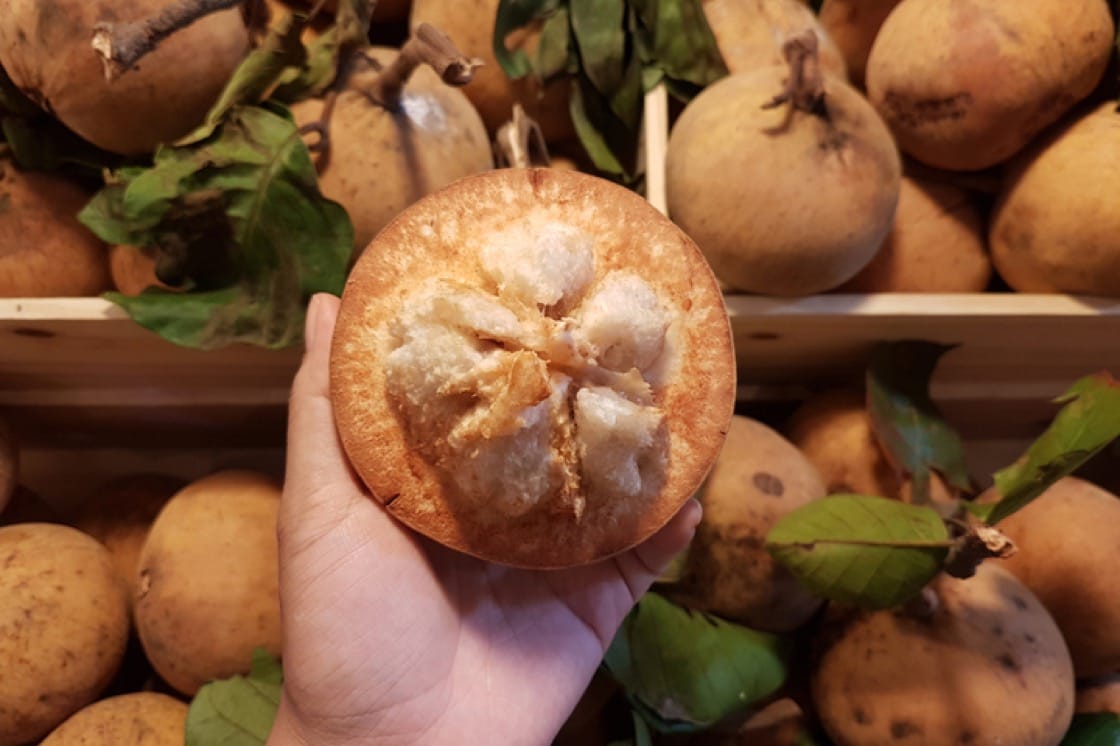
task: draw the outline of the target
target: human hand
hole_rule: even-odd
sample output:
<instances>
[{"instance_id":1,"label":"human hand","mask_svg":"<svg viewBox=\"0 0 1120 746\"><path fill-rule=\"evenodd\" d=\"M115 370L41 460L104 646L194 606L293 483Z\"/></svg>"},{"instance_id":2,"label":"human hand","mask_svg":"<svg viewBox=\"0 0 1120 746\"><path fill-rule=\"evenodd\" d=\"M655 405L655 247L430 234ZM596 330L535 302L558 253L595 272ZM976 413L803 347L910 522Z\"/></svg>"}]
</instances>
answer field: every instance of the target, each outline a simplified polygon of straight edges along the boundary
<instances>
[{"instance_id":1,"label":"human hand","mask_svg":"<svg viewBox=\"0 0 1120 746\"><path fill-rule=\"evenodd\" d=\"M350 468L336 433L329 396L328 358L339 299L319 294L308 308L305 356L291 395L287 470L279 524L281 601L284 629L284 695L268 746L348 746L352 744L549 744L581 696L623 618L673 556L687 545L700 518L699 504L690 500L665 528L638 547L599 564L559 571L526 571L490 564L437 545L399 524L370 497Z\"/></svg>"}]
</instances>

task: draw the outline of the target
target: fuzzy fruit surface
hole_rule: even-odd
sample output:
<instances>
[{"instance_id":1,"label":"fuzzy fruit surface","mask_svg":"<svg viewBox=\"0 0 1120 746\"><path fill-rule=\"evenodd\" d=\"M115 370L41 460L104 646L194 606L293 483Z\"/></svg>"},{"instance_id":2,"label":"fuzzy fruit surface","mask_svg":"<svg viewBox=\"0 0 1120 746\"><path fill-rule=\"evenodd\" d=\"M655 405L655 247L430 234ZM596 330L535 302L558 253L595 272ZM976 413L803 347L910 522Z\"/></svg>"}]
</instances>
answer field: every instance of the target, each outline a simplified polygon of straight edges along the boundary
<instances>
[{"instance_id":1,"label":"fuzzy fruit surface","mask_svg":"<svg viewBox=\"0 0 1120 746\"><path fill-rule=\"evenodd\" d=\"M29 97L85 139L106 150L127 155L150 153L160 143L169 143L189 132L200 123L249 48L249 35L237 7L206 16L164 40L132 70L111 81L105 81L101 61L91 46L95 25L103 22L120 23L144 20L164 9L167 0L93 0L89 2L60 0L8 0L0 17L0 63L16 85Z\"/></svg>"},{"instance_id":2,"label":"fuzzy fruit surface","mask_svg":"<svg viewBox=\"0 0 1120 746\"><path fill-rule=\"evenodd\" d=\"M846 614L834 608L821 633L825 643L811 680L812 697L825 729L837 746L1004 744L1019 746L1053 746L1060 741L1073 715L1074 679L1069 653L1054 620L1026 586L994 562L985 562L968 581L941 575L929 587L938 597L933 614L922 618L902 609Z\"/></svg>"},{"instance_id":3,"label":"fuzzy fruit surface","mask_svg":"<svg viewBox=\"0 0 1120 746\"><path fill-rule=\"evenodd\" d=\"M813 12L800 0L703 0L702 9L706 20L715 38L723 61L730 73L752 72L760 68L785 64L782 48L785 41L802 31L811 30L816 34L820 48L822 69L838 78L847 79L845 60L830 37L821 26Z\"/></svg>"},{"instance_id":4,"label":"fuzzy fruit surface","mask_svg":"<svg viewBox=\"0 0 1120 746\"><path fill-rule=\"evenodd\" d=\"M867 61L876 36L884 20L902 0L825 0L821 3L819 14L820 23L828 36L839 50L846 64L849 76L853 84L860 86L864 85Z\"/></svg>"},{"instance_id":5,"label":"fuzzy fruit surface","mask_svg":"<svg viewBox=\"0 0 1120 746\"><path fill-rule=\"evenodd\" d=\"M934 167L955 170L980 170L1005 161L1092 91L1103 75L1113 51L1114 28L1107 0L1048 0L1041 2L1004 2L1000 0L905 0L886 18L875 40L867 65L866 81L869 98L888 123L902 151Z\"/></svg>"},{"instance_id":6,"label":"fuzzy fruit surface","mask_svg":"<svg viewBox=\"0 0 1120 746\"><path fill-rule=\"evenodd\" d=\"M1120 134L1120 117L1111 101L1084 112L1030 146L1009 165L1005 188L994 209L990 230L991 257L1000 276L1016 291L1030 293L1067 293L1120 297L1120 216L1108 196L1120 170L1120 151L1114 146Z\"/></svg>"},{"instance_id":7,"label":"fuzzy fruit surface","mask_svg":"<svg viewBox=\"0 0 1120 746\"><path fill-rule=\"evenodd\" d=\"M792 110L786 105L768 109L762 108L783 91L790 74L788 66L775 66L727 77L706 88L687 106L673 127L668 146L666 181L669 215L697 242L719 278L733 289L770 295L799 296L830 290L852 277L872 259L890 229L898 199L901 170L899 156L887 128L865 99L842 80L824 75L824 113Z\"/></svg>"},{"instance_id":8,"label":"fuzzy fruit surface","mask_svg":"<svg viewBox=\"0 0 1120 746\"><path fill-rule=\"evenodd\" d=\"M104 699L84 708L55 729L39 746L182 746L188 710L187 704L167 695L155 692L138 692ZM97 740L90 740L95 733Z\"/></svg>"}]
</instances>

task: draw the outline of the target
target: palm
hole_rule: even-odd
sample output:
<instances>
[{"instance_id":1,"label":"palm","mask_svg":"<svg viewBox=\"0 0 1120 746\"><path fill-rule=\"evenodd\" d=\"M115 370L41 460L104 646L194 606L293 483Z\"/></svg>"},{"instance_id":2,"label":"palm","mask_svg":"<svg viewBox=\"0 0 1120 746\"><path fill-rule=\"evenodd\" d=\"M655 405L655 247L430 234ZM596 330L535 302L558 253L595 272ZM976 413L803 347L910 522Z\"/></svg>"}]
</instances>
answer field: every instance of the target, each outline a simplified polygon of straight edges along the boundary
<instances>
[{"instance_id":1,"label":"palm","mask_svg":"<svg viewBox=\"0 0 1120 746\"><path fill-rule=\"evenodd\" d=\"M366 494L347 467L333 427L327 390L325 353L312 345L293 390L288 467L279 531L286 701L318 744L373 743L548 743L578 700L620 622L661 566L686 544L699 515L695 509L677 519L642 546L599 564L562 571L525 571L489 564L433 544L402 527ZM333 315L324 323L328 336Z\"/></svg>"}]
</instances>

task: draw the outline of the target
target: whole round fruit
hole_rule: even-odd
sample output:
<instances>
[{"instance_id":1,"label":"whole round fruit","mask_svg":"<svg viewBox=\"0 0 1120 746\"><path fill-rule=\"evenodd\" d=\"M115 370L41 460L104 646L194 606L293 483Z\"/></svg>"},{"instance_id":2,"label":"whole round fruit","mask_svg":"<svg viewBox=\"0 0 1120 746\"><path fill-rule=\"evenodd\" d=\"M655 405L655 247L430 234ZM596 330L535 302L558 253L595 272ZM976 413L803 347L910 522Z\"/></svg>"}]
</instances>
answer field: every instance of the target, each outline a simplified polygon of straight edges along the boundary
<instances>
[{"instance_id":1,"label":"whole round fruit","mask_svg":"<svg viewBox=\"0 0 1120 746\"><path fill-rule=\"evenodd\" d=\"M1005 2L1001 0L905 0L887 17L877 35L868 60L866 77L868 96L889 125L902 151L934 167L955 170L981 170L1006 160L1095 89L1113 54L1114 27L1107 0L1044 0L1037 2Z\"/></svg>"},{"instance_id":2,"label":"whole round fruit","mask_svg":"<svg viewBox=\"0 0 1120 746\"><path fill-rule=\"evenodd\" d=\"M394 517L437 542L491 561L522 567L554 568L592 563L632 547L662 527L697 490L719 452L734 405L735 367L726 308L715 280L693 241L632 190L586 174L556 169L504 168L465 178L413 204L382 232L353 268L344 291L332 346L331 395L340 438L357 474Z\"/></svg>"},{"instance_id":3,"label":"whole round fruit","mask_svg":"<svg viewBox=\"0 0 1120 746\"><path fill-rule=\"evenodd\" d=\"M856 85L863 86L868 58L874 41L882 24L890 13L903 0L823 0L819 12L819 22L844 59L850 79Z\"/></svg>"},{"instance_id":4,"label":"whole round fruit","mask_svg":"<svg viewBox=\"0 0 1120 746\"><path fill-rule=\"evenodd\" d=\"M109 549L118 572L129 591L130 599L135 596L139 558L151 525L164 505L185 484L182 480L164 475L143 473L129 475L115 479L102 486L82 503L71 522L74 526L98 540Z\"/></svg>"},{"instance_id":5,"label":"whole round fruit","mask_svg":"<svg viewBox=\"0 0 1120 746\"><path fill-rule=\"evenodd\" d=\"M0 297L94 296L109 288L109 274L105 246L75 217L90 197L79 188L57 176L20 171L8 160L0 158Z\"/></svg>"},{"instance_id":6,"label":"whole round fruit","mask_svg":"<svg viewBox=\"0 0 1120 746\"><path fill-rule=\"evenodd\" d=\"M348 212L355 232L354 253L360 253L386 224L415 200L458 179L493 167L491 146L481 118L461 90L446 85L434 71L425 66L414 70L395 107L374 101L368 94L378 74L367 70L355 74L336 98L328 120L330 150L316 156L320 188L325 197L340 203ZM322 121L326 105L322 99L309 99L294 104L291 111L300 127ZM366 52L387 68L399 50L375 47Z\"/></svg>"},{"instance_id":7,"label":"whole round fruit","mask_svg":"<svg viewBox=\"0 0 1120 746\"><path fill-rule=\"evenodd\" d=\"M254 648L261 647L275 655L280 655L281 629L278 593L278 555L276 533L280 488L269 476L246 471L222 471L191 483L168 502L153 523L141 553L135 608L136 626L146 654L159 675L179 692L191 697L207 681L248 673Z\"/></svg>"},{"instance_id":8,"label":"whole round fruit","mask_svg":"<svg viewBox=\"0 0 1120 746\"><path fill-rule=\"evenodd\" d=\"M813 595L769 555L764 542L771 527L787 513L826 495L823 481L811 463L780 434L758 421L738 415L733 418L722 450L698 497L703 507L703 517L688 551L687 568L682 584L690 605L756 629L785 633L802 626L821 605L822 599Z\"/></svg>"},{"instance_id":9,"label":"whole round fruit","mask_svg":"<svg viewBox=\"0 0 1120 746\"><path fill-rule=\"evenodd\" d=\"M870 263L848 282L836 289L840 292L861 293L896 292L945 293L982 292L987 288L992 270L985 243L986 232L982 213L967 190L947 183L903 177L893 226L884 243Z\"/></svg>"},{"instance_id":10,"label":"whole round fruit","mask_svg":"<svg viewBox=\"0 0 1120 746\"><path fill-rule=\"evenodd\" d=\"M128 609L125 591L115 572L108 551L94 539L72 528L52 524L28 523L0 527L0 661L0 744L22 744L38 741L70 715L94 701L111 680L122 660L129 631Z\"/></svg>"},{"instance_id":11,"label":"whole round fruit","mask_svg":"<svg viewBox=\"0 0 1120 746\"><path fill-rule=\"evenodd\" d=\"M101 59L90 44L97 24L142 21L164 10L167 0L90 0L83 2L44 2L40 0L8 0L0 17L0 65L24 93L82 137L105 150L128 155L145 154L190 132L205 116L248 51L249 35L237 7L207 15L161 41L153 52L142 58L136 67L111 81L105 79Z\"/></svg>"},{"instance_id":12,"label":"whole round fruit","mask_svg":"<svg viewBox=\"0 0 1120 746\"><path fill-rule=\"evenodd\" d=\"M1019 550L1000 564L1026 584L1052 614L1068 643L1078 679L1120 673L1120 597L1111 585L1111 571L1120 561L1120 498L1081 479L1066 477L1056 482L1031 504L998 524Z\"/></svg>"},{"instance_id":13,"label":"whole round fruit","mask_svg":"<svg viewBox=\"0 0 1120 746\"><path fill-rule=\"evenodd\" d=\"M187 704L164 694L153 692L137 692L108 698L92 704L73 715L49 735L39 746L183 746L188 708Z\"/></svg>"},{"instance_id":14,"label":"whole round fruit","mask_svg":"<svg viewBox=\"0 0 1120 746\"><path fill-rule=\"evenodd\" d=\"M1099 713L1106 712L1120 714L1120 676L1112 676L1079 683L1075 703L1075 712L1080 713Z\"/></svg>"},{"instance_id":15,"label":"whole round fruit","mask_svg":"<svg viewBox=\"0 0 1120 746\"><path fill-rule=\"evenodd\" d=\"M1120 116L1110 102L1081 113L1034 143L1009 165L1006 183L993 212L990 233L992 260L999 275L1016 291L1030 293L1076 293L1120 297L1120 219L1111 208L1107 193L1120 165L1120 156L1111 145L1120 134Z\"/></svg>"},{"instance_id":16,"label":"whole round fruit","mask_svg":"<svg viewBox=\"0 0 1120 746\"><path fill-rule=\"evenodd\" d=\"M729 76L707 87L687 105L671 131L667 152L666 181L669 214L676 223L697 242L719 279L732 289L774 295L799 296L830 290L851 278L871 260L890 230L898 198L901 169L899 156L885 126L865 99L844 81L820 72L815 63L815 35L804 34L786 47L792 54L790 67L775 66ZM790 99L781 105L769 106L783 97Z\"/></svg>"},{"instance_id":17,"label":"whole round fruit","mask_svg":"<svg viewBox=\"0 0 1120 746\"><path fill-rule=\"evenodd\" d=\"M903 609L868 612L836 611L819 634L826 642L811 678L812 698L823 726L836 746L876 746L901 743L928 746L955 746L959 744L1014 744L1018 746L1053 746L1061 740L1073 715L1074 679L1069 653L1055 622L1026 586L993 562L985 562L968 581L940 575L928 588L936 599L932 613L922 617Z\"/></svg>"}]
</instances>

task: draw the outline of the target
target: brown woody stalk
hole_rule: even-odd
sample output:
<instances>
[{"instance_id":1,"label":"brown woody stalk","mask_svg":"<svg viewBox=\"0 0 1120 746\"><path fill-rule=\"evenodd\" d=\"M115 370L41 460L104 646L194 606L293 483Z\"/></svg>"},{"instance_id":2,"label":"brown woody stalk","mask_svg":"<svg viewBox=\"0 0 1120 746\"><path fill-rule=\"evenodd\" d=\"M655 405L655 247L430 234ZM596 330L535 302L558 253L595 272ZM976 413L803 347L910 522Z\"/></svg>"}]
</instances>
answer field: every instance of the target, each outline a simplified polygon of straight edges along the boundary
<instances>
[{"instance_id":1,"label":"brown woody stalk","mask_svg":"<svg viewBox=\"0 0 1120 746\"><path fill-rule=\"evenodd\" d=\"M473 79L474 71L484 63L476 58L467 58L461 53L448 36L429 24L423 23L416 30L402 48L395 60L377 76L367 93L370 98L388 109L394 110L398 108L403 87L416 68L423 63L432 67L446 84L454 86L463 86Z\"/></svg>"}]
</instances>

